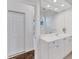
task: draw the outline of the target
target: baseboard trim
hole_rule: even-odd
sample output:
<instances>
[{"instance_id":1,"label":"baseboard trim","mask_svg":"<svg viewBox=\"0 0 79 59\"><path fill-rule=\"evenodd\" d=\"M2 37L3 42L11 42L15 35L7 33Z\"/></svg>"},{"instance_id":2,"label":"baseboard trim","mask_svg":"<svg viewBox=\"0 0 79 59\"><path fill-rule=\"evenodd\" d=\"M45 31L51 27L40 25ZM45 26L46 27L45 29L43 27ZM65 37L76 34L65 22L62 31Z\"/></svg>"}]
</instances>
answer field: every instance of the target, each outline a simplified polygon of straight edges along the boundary
<instances>
[{"instance_id":1,"label":"baseboard trim","mask_svg":"<svg viewBox=\"0 0 79 59\"><path fill-rule=\"evenodd\" d=\"M19 55L26 53L27 52L23 51L21 52L8 56L8 59L16 56Z\"/></svg>"},{"instance_id":2,"label":"baseboard trim","mask_svg":"<svg viewBox=\"0 0 79 59\"><path fill-rule=\"evenodd\" d=\"M18 53L14 55L8 57L8 59L34 59L35 50L33 50L26 52L24 51L20 53Z\"/></svg>"}]
</instances>

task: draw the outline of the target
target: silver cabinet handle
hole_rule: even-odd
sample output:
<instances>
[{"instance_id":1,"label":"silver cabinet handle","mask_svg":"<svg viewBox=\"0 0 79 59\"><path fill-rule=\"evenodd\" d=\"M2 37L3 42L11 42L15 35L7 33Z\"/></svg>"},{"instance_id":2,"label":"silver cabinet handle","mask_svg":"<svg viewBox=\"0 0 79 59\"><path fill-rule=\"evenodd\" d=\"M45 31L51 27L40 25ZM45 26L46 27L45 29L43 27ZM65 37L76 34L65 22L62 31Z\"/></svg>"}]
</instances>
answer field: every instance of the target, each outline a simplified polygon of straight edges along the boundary
<instances>
[{"instance_id":1,"label":"silver cabinet handle","mask_svg":"<svg viewBox=\"0 0 79 59\"><path fill-rule=\"evenodd\" d=\"M55 41L52 43L55 44Z\"/></svg>"},{"instance_id":2,"label":"silver cabinet handle","mask_svg":"<svg viewBox=\"0 0 79 59\"><path fill-rule=\"evenodd\" d=\"M66 40L66 38L62 39L65 40Z\"/></svg>"},{"instance_id":3,"label":"silver cabinet handle","mask_svg":"<svg viewBox=\"0 0 79 59\"><path fill-rule=\"evenodd\" d=\"M56 45L55 48L58 48L59 46L60 45Z\"/></svg>"}]
</instances>

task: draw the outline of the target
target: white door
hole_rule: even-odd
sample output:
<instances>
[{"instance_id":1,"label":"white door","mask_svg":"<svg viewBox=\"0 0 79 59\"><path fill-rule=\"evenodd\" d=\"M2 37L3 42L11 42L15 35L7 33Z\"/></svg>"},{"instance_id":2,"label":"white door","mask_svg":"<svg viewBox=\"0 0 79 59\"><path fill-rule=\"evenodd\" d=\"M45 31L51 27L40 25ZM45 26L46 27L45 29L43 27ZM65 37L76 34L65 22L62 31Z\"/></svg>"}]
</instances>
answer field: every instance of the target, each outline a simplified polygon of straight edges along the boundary
<instances>
[{"instance_id":1,"label":"white door","mask_svg":"<svg viewBox=\"0 0 79 59\"><path fill-rule=\"evenodd\" d=\"M24 49L24 42L25 44L24 40L25 42L24 38L25 34L24 35L25 28L24 30L25 22L25 14L23 13L18 12L14 11L8 11L8 22L7 20L8 24L8 55L13 55L19 52L22 52Z\"/></svg>"}]
</instances>

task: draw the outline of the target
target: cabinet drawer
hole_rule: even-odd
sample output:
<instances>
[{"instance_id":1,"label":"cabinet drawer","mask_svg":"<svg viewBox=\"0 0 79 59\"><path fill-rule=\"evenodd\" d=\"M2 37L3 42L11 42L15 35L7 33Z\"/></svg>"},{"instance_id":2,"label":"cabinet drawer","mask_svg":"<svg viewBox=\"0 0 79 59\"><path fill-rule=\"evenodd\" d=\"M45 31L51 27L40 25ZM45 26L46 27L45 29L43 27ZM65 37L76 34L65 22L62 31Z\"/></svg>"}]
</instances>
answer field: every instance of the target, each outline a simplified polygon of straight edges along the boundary
<instances>
[{"instance_id":1,"label":"cabinet drawer","mask_svg":"<svg viewBox=\"0 0 79 59\"><path fill-rule=\"evenodd\" d=\"M58 41L54 41L50 43L49 42L49 47L52 48L57 48L58 46Z\"/></svg>"}]
</instances>

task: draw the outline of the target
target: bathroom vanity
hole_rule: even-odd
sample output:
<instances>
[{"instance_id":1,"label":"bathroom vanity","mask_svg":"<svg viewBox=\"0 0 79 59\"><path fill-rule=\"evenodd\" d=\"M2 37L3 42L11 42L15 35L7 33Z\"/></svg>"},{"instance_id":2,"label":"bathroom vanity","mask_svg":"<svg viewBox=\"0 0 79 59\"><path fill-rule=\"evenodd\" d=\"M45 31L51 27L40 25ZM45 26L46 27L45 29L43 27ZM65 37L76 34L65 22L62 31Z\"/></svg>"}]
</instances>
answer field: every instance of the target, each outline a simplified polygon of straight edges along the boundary
<instances>
[{"instance_id":1,"label":"bathroom vanity","mask_svg":"<svg viewBox=\"0 0 79 59\"><path fill-rule=\"evenodd\" d=\"M64 57L68 55L72 50L72 35L70 34L45 34L41 35L39 47L40 47L39 51L40 49L40 55L39 55L41 59L64 59Z\"/></svg>"}]
</instances>

